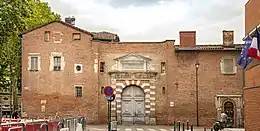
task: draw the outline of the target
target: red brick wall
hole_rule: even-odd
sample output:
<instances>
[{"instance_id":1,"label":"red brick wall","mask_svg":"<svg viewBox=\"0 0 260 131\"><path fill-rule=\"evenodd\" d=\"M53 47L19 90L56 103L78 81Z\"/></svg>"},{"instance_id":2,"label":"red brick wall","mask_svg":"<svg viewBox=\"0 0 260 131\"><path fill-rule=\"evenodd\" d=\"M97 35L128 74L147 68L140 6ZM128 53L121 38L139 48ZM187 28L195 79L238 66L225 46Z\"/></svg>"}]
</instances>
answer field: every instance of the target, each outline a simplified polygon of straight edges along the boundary
<instances>
[{"instance_id":1,"label":"red brick wall","mask_svg":"<svg viewBox=\"0 0 260 131\"><path fill-rule=\"evenodd\" d=\"M155 70L159 73L156 80L156 114L157 124L172 124L173 120L180 120L184 121L189 120L191 124L196 124L195 85L195 63L197 59L200 63L199 74L199 107L200 125L212 124L216 117L215 96L221 94L229 95L234 94L242 94L242 76L240 68L235 75L225 75L221 74L220 63L222 56L237 56L241 51L205 51L199 52L197 57L196 52L188 51L174 52L174 41L154 42L122 42L118 43L96 42L91 42L90 36L82 33L82 40L77 42L71 40L72 33L77 31L68 27L58 23L54 23L29 33L24 36L23 41L23 61L22 78L23 90L22 94L24 111L30 116L35 116L54 115L58 112L58 115L83 115L88 116L88 123L106 123L107 115L107 107L104 95L100 93L101 86L111 85L111 81L107 73L94 73L94 62L106 61L106 70L110 69L113 64L113 59L119 56L125 55L129 53L136 53L144 56L148 56L152 59ZM63 72L53 72L49 71L49 63L50 52L64 52L66 64ZM27 71L28 63L28 53L31 52L41 53L41 71L36 73ZM59 31L63 32L63 42L59 44L55 44L51 42L47 43L43 41L43 35L45 30L55 31ZM74 96L74 90L73 86L78 84L83 86L83 98L77 100ZM74 69L73 67L75 63L83 64L83 73L79 74L74 74ZM166 75L160 75L160 62L166 62ZM40 113L41 100L46 100L46 113ZM171 101L175 102L175 107L171 109L169 105ZM161 93L162 87L165 87L166 94ZM195 37L186 41L195 42ZM175 83L179 83L177 88Z\"/></svg>"},{"instance_id":2,"label":"red brick wall","mask_svg":"<svg viewBox=\"0 0 260 131\"><path fill-rule=\"evenodd\" d=\"M260 10L259 5L260 7L260 1L258 0L250 0L246 3L245 8L245 31L246 35L248 33L256 27L260 22Z\"/></svg>"},{"instance_id":3,"label":"red brick wall","mask_svg":"<svg viewBox=\"0 0 260 131\"><path fill-rule=\"evenodd\" d=\"M72 41L72 33L80 33L77 31L60 23L56 22L28 33L24 35L23 39L22 58L22 81L23 89L22 93L23 109L28 115L29 117L34 116L34 117L48 115L66 115L72 115L76 114L89 116L88 120L90 123L98 120L98 106L92 106L98 104L98 89L97 73L93 73L94 57L91 51L92 49L91 38L88 34L81 33L81 37L81 41ZM49 70L50 64L50 58L51 52L62 52L65 59L65 66L64 71L56 72ZM32 72L28 71L28 53L40 53L41 69L39 72ZM83 98L79 99L75 99L74 85L83 85ZM54 43L53 40L53 32L63 32L62 40L63 39L62 43ZM74 74L74 64L83 64L83 73L79 74ZM44 42L44 31L51 31L50 42ZM41 100L46 100L46 113L41 113Z\"/></svg>"},{"instance_id":4,"label":"red brick wall","mask_svg":"<svg viewBox=\"0 0 260 131\"><path fill-rule=\"evenodd\" d=\"M259 125L260 123L259 119L260 117L260 111L259 113L260 105L260 100L259 102L260 96L259 97L260 91L260 87L259 89L260 83L260 66L258 61L254 60L249 66L247 70L245 72L245 88L243 92L244 96L244 115L245 121L244 125L246 131L259 131L260 129ZM260 10L259 5L260 7L260 1L258 0L250 0L246 3L245 8L245 30L246 34L253 30L260 22Z\"/></svg>"},{"instance_id":5,"label":"red brick wall","mask_svg":"<svg viewBox=\"0 0 260 131\"><path fill-rule=\"evenodd\" d=\"M244 115L245 121L244 125L245 127L245 131L259 131L260 129L260 120L259 122L260 114L260 95L260 88L259 86L255 88L252 88L244 89L244 105L245 103Z\"/></svg>"},{"instance_id":6,"label":"red brick wall","mask_svg":"<svg viewBox=\"0 0 260 131\"><path fill-rule=\"evenodd\" d=\"M253 67L248 69L245 74L246 87L243 92L244 94L244 102L245 108L244 110L245 126L246 131L259 131L260 129L259 125L260 123L259 119L260 117L260 110L259 112L260 106L260 100L259 102L260 96L260 65L256 65L257 63L258 62L254 61L250 64L256 64Z\"/></svg>"}]
</instances>

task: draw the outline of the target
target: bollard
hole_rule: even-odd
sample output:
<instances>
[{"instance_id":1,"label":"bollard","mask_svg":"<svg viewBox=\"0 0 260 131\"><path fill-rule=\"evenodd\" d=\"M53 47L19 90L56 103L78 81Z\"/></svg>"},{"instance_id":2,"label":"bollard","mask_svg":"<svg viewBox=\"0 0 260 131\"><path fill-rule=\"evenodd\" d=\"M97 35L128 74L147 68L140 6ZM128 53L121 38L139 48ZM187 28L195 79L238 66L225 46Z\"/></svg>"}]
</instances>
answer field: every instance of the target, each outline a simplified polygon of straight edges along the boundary
<instances>
[{"instance_id":1,"label":"bollard","mask_svg":"<svg viewBox=\"0 0 260 131\"><path fill-rule=\"evenodd\" d=\"M42 127L45 126L46 127L45 131L48 131L48 124L46 123L42 123L40 126L40 131L42 131Z\"/></svg>"},{"instance_id":2,"label":"bollard","mask_svg":"<svg viewBox=\"0 0 260 131\"><path fill-rule=\"evenodd\" d=\"M207 130L204 126L204 131L206 131Z\"/></svg>"},{"instance_id":3,"label":"bollard","mask_svg":"<svg viewBox=\"0 0 260 131\"><path fill-rule=\"evenodd\" d=\"M182 127L183 131L185 131L185 123L182 123Z\"/></svg>"},{"instance_id":4,"label":"bollard","mask_svg":"<svg viewBox=\"0 0 260 131\"><path fill-rule=\"evenodd\" d=\"M174 126L173 124L174 131L176 131L176 122L174 120Z\"/></svg>"},{"instance_id":5,"label":"bollard","mask_svg":"<svg viewBox=\"0 0 260 131\"><path fill-rule=\"evenodd\" d=\"M213 128L211 128L211 131L213 131Z\"/></svg>"},{"instance_id":6,"label":"bollard","mask_svg":"<svg viewBox=\"0 0 260 131\"><path fill-rule=\"evenodd\" d=\"M193 131L193 125L191 125L191 131Z\"/></svg>"},{"instance_id":7,"label":"bollard","mask_svg":"<svg viewBox=\"0 0 260 131\"><path fill-rule=\"evenodd\" d=\"M180 121L178 121L178 131L180 131Z\"/></svg>"},{"instance_id":8,"label":"bollard","mask_svg":"<svg viewBox=\"0 0 260 131\"><path fill-rule=\"evenodd\" d=\"M187 121L187 130L189 130L189 121Z\"/></svg>"}]
</instances>

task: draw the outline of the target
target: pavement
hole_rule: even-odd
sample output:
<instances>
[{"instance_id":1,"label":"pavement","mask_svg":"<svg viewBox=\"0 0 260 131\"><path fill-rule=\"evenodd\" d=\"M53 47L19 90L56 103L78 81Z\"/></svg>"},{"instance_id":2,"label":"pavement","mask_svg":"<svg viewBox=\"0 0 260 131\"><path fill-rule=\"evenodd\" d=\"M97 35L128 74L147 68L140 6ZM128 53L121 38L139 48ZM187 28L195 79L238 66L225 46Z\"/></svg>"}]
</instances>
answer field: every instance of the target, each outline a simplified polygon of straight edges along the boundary
<instances>
[{"instance_id":1,"label":"pavement","mask_svg":"<svg viewBox=\"0 0 260 131\"><path fill-rule=\"evenodd\" d=\"M173 126L154 125L118 125L117 130L115 131L174 131L173 128ZM87 131L108 131L107 126L108 125L87 125ZM226 129L222 130L224 131L245 131L244 129L228 128ZM194 126L193 131L204 131L204 128L202 127L195 127ZM212 131L209 129L205 130L208 131ZM185 131L189 131L191 130L186 130L185 128ZM181 127L181 131L183 131L182 129ZM175 130L177 131L177 129Z\"/></svg>"},{"instance_id":2,"label":"pavement","mask_svg":"<svg viewBox=\"0 0 260 131\"><path fill-rule=\"evenodd\" d=\"M173 131L173 126L154 125L118 125L117 131ZM108 129L107 130L107 125L87 125L87 130L90 131L107 131ZM192 131L204 131L202 127L194 127L194 130ZM185 131L189 131L191 130L186 130L185 128ZM210 131L210 129L206 130L209 131ZM182 129L181 127L181 131L183 131ZM175 130L177 131L177 129Z\"/></svg>"}]
</instances>

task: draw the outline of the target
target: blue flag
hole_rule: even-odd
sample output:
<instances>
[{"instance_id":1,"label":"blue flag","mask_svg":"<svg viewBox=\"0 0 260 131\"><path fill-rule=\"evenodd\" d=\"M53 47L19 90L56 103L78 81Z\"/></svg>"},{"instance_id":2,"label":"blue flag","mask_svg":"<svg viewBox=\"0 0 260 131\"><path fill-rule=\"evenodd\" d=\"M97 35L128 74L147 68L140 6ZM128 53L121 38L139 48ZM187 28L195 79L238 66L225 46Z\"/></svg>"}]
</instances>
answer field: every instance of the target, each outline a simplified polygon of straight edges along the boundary
<instances>
[{"instance_id":1,"label":"blue flag","mask_svg":"<svg viewBox=\"0 0 260 131\"><path fill-rule=\"evenodd\" d=\"M245 40L245 43L240 55L238 59L237 64L239 65L244 69L246 68L248 64L252 61L252 58L250 57L248 57L248 50L252 42L252 38L248 35Z\"/></svg>"}]
</instances>

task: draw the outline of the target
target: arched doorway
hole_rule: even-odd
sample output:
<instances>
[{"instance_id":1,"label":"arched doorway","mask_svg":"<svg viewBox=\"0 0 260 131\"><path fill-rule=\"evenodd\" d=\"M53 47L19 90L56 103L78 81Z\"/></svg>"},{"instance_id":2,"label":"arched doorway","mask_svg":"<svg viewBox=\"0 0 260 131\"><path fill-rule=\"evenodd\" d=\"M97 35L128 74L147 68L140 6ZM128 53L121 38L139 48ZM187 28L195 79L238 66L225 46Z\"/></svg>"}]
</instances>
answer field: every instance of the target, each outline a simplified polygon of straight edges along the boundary
<instances>
[{"instance_id":1,"label":"arched doorway","mask_svg":"<svg viewBox=\"0 0 260 131\"><path fill-rule=\"evenodd\" d=\"M224 103L224 111L227 115L227 116L231 118L231 119L232 125L231 123L230 127L233 127L234 121L234 104L232 102L228 101Z\"/></svg>"},{"instance_id":2,"label":"arched doorway","mask_svg":"<svg viewBox=\"0 0 260 131\"><path fill-rule=\"evenodd\" d=\"M144 124L145 120L145 108L144 104L145 96L143 89L137 86L131 85L132 86L125 87L122 93L122 123L125 124Z\"/></svg>"}]
</instances>

